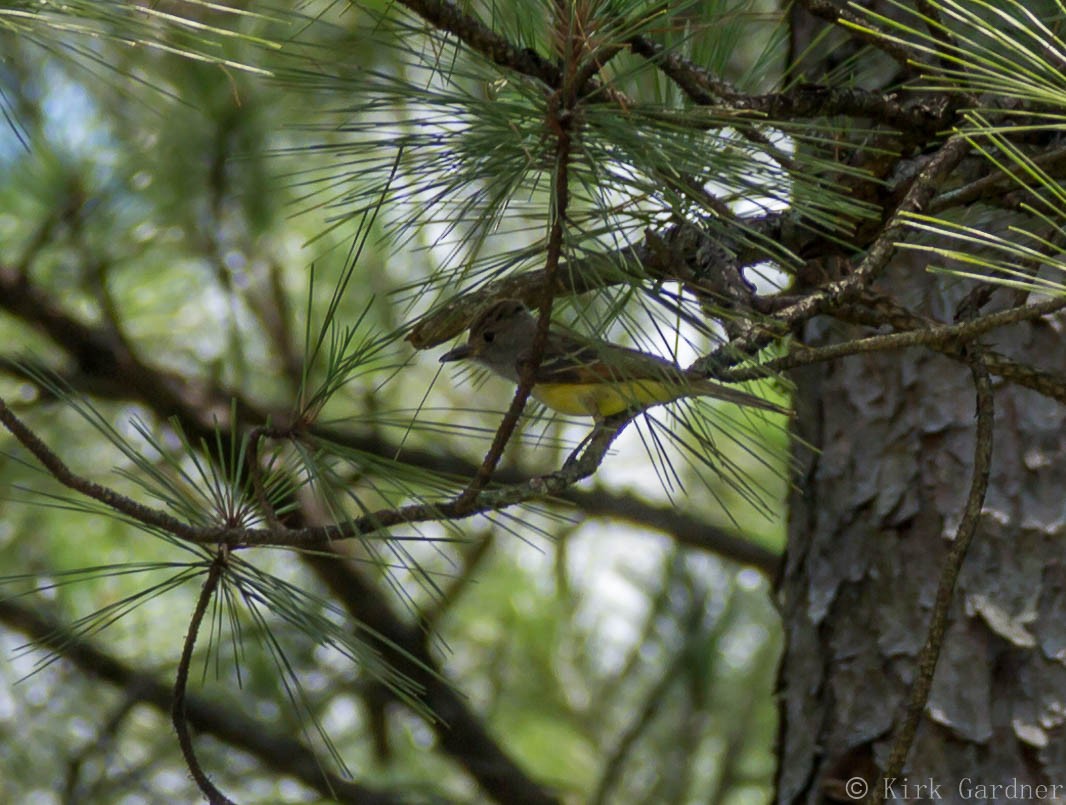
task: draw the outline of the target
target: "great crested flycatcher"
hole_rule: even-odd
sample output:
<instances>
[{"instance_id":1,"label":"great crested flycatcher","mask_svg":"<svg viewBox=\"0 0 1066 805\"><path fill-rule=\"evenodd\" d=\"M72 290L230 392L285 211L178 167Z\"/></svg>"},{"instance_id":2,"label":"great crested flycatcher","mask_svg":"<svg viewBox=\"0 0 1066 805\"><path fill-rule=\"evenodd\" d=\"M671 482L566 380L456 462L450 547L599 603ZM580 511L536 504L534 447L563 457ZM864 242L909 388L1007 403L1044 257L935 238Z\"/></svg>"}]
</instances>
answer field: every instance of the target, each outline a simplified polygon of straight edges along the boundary
<instances>
[{"instance_id":1,"label":"great crested flycatcher","mask_svg":"<svg viewBox=\"0 0 1066 805\"><path fill-rule=\"evenodd\" d=\"M534 374L531 394L546 406L563 414L591 416L599 420L621 413L690 396L707 396L741 405L786 414L785 409L751 394L710 381L660 357L617 345L585 338L553 328L549 332L542 359ZM440 358L441 363L469 359L516 383L520 382L520 365L529 359L538 323L520 300L504 299L489 306L472 321L467 342L451 350Z\"/></svg>"}]
</instances>

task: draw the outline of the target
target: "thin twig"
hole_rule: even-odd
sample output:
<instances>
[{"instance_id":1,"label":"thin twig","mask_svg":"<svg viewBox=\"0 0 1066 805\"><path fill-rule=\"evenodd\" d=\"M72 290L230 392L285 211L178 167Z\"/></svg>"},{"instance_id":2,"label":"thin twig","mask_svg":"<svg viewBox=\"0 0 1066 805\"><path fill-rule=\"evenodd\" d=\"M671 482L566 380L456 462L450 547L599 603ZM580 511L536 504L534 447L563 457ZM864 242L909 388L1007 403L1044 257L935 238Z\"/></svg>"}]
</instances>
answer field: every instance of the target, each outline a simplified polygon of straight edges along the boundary
<instances>
[{"instance_id":1,"label":"thin twig","mask_svg":"<svg viewBox=\"0 0 1066 805\"><path fill-rule=\"evenodd\" d=\"M223 546L218 552L210 567L190 621L175 679L173 704L171 714L181 750L192 777L211 805L236 805L213 784L196 757L186 715L186 697L188 678L194 648L201 623L227 564L228 551Z\"/></svg>"},{"instance_id":2,"label":"thin twig","mask_svg":"<svg viewBox=\"0 0 1066 805\"><path fill-rule=\"evenodd\" d=\"M1066 405L1066 375L1043 371L985 347L983 354L985 363L990 373L1016 385L1030 389ZM920 330L940 326L938 323L928 320L884 299L880 306L894 308L887 314L881 310L871 310L858 305L845 305L834 310L832 315L840 320L875 327L889 323L898 330ZM926 347L955 360L966 362L968 358L965 348L956 340L948 340L943 343L929 343Z\"/></svg>"},{"instance_id":3,"label":"thin twig","mask_svg":"<svg viewBox=\"0 0 1066 805\"><path fill-rule=\"evenodd\" d=\"M841 116L866 117L909 134L942 130L951 112L950 104L925 99L902 101L892 94L854 87L802 83L780 92L757 95L739 92L735 87L679 54L644 36L636 36L628 42L633 52L651 61L684 92L693 103L703 106L720 106L733 112L747 112L765 119L779 120L784 119L794 120Z\"/></svg>"},{"instance_id":4,"label":"thin twig","mask_svg":"<svg viewBox=\"0 0 1066 805\"><path fill-rule=\"evenodd\" d=\"M732 85L673 51L645 36L638 35L629 40L631 51L652 62L683 91L690 100L699 105L714 105L726 99L736 98L738 94Z\"/></svg>"},{"instance_id":5,"label":"thin twig","mask_svg":"<svg viewBox=\"0 0 1066 805\"><path fill-rule=\"evenodd\" d=\"M1011 308L958 324L934 326L897 333L878 335L817 348L794 346L788 355L754 366L725 369L715 373L715 379L731 382L759 379L802 366L834 360L846 356L918 346L940 347L953 342L957 345L1000 327L1045 316L1066 307L1066 297L1058 297L1038 303Z\"/></svg>"},{"instance_id":6,"label":"thin twig","mask_svg":"<svg viewBox=\"0 0 1066 805\"><path fill-rule=\"evenodd\" d=\"M698 360L690 367L694 371L710 375L716 367L734 365L740 356L752 354L798 324L848 301L868 286L884 269L895 250L905 227L907 214L924 210L940 184L959 163L972 146L962 135L953 135L928 162L916 177L887 224L870 246L861 261L847 277L830 283L777 313L766 325L759 324L752 334L735 339L713 353Z\"/></svg>"},{"instance_id":7,"label":"thin twig","mask_svg":"<svg viewBox=\"0 0 1066 805\"><path fill-rule=\"evenodd\" d=\"M1025 165L1015 165L1005 169L1001 167L989 164L990 173L963 186L937 195L929 204L928 214L937 214L952 207L966 205L996 195L1001 195L1005 186L1012 184L1020 185L1026 189L1022 180L1029 175L1029 167ZM1051 170L1066 163L1066 147L1060 147L1039 155L1031 157L1032 165L1045 170Z\"/></svg>"},{"instance_id":8,"label":"thin twig","mask_svg":"<svg viewBox=\"0 0 1066 805\"><path fill-rule=\"evenodd\" d=\"M566 228L566 215L569 202L569 168L577 88L572 82L577 66L570 57L572 49L568 48L561 89L553 97L553 101L549 102L546 122L549 130L555 132L555 164L550 229L547 243L543 284L537 331L531 344L528 358L519 365L519 383L510 406L496 433L490 449L473 480L455 501L458 513L462 514L466 508L475 506L479 494L488 484L517 425L533 387L537 368L542 360L548 340L555 281L563 251Z\"/></svg>"},{"instance_id":9,"label":"thin twig","mask_svg":"<svg viewBox=\"0 0 1066 805\"><path fill-rule=\"evenodd\" d=\"M846 8L835 4L830 0L800 0L800 5L813 16L844 27L849 35L882 51L894 59L908 75L914 73L914 63L920 62L919 54L893 38L875 30L872 20Z\"/></svg>"},{"instance_id":10,"label":"thin twig","mask_svg":"<svg viewBox=\"0 0 1066 805\"><path fill-rule=\"evenodd\" d=\"M48 471L59 483L107 506L145 525L162 530L193 542L201 542L204 530L189 525L159 510L142 505L110 488L81 477L73 472L40 438L13 413L4 400L0 397L0 422Z\"/></svg>"},{"instance_id":11,"label":"thin twig","mask_svg":"<svg viewBox=\"0 0 1066 805\"><path fill-rule=\"evenodd\" d=\"M519 483L480 492L468 501L433 502L385 509L334 525L275 529L245 528L229 526L192 526L162 511L145 506L109 488L78 476L14 414L0 397L0 421L60 483L154 530L160 530L195 544L224 544L232 548L274 546L311 549L325 547L335 540L378 533L394 525L462 518L559 493L595 472L613 441L629 421L629 417L613 419L601 424L592 437L571 454L560 470Z\"/></svg>"},{"instance_id":12,"label":"thin twig","mask_svg":"<svg viewBox=\"0 0 1066 805\"><path fill-rule=\"evenodd\" d=\"M260 464L260 446L262 439L268 435L268 427L258 426L250 430L247 441L247 468L251 482L255 499L269 528L273 530L279 530L281 525L273 505L265 489L263 482L263 469Z\"/></svg>"},{"instance_id":13,"label":"thin twig","mask_svg":"<svg viewBox=\"0 0 1066 805\"><path fill-rule=\"evenodd\" d=\"M898 777L903 769L929 696L939 655L943 644L955 588L966 554L976 532L989 481L993 448L994 401L990 378L979 345L971 345L970 365L976 394L976 423L974 461L970 490L954 541L944 561L926 640L917 658L917 675L911 687L901 726L895 738L887 765L871 795L870 802L879 805L884 802L886 781Z\"/></svg>"},{"instance_id":14,"label":"thin twig","mask_svg":"<svg viewBox=\"0 0 1066 805\"><path fill-rule=\"evenodd\" d=\"M477 18L460 10L458 6L449 0L400 0L401 4L419 15L436 28L454 35L467 46L499 66L539 80L553 89L561 85L562 77L559 68L529 48L519 48L486 26Z\"/></svg>"}]
</instances>

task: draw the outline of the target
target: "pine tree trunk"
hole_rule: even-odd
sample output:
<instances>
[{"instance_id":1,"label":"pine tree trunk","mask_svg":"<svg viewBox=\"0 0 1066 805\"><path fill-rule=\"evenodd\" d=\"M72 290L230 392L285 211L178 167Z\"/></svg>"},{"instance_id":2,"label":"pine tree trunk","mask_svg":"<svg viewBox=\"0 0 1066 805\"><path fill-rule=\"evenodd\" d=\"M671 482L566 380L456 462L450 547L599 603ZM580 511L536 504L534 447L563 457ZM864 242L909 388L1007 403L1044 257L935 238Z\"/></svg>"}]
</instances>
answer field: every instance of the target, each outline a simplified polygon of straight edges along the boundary
<instances>
[{"instance_id":1,"label":"pine tree trunk","mask_svg":"<svg viewBox=\"0 0 1066 805\"><path fill-rule=\"evenodd\" d=\"M884 768L916 670L915 659L925 639L942 565L954 537L971 483L975 444L975 390L968 366L923 349L855 356L797 372L797 433L821 452L796 447L803 470L792 498L787 556L778 591L787 642L780 673L780 760L777 797L780 802L854 801ZM1005 802L1066 797L1066 447L1066 410L1053 400L995 379L995 420L992 474L981 520L955 591L948 630L927 705L903 775L884 784L885 801ZM878 289L923 314L949 324L971 284L925 272L925 260L903 252L878 284ZM1066 371L1066 353L1060 328L1043 321L998 331L989 344L1058 374ZM811 346L834 343L870 332L823 320L810 325L801 336ZM1014 293L1000 290L990 307L1002 306Z\"/></svg>"},{"instance_id":2,"label":"pine tree trunk","mask_svg":"<svg viewBox=\"0 0 1066 805\"><path fill-rule=\"evenodd\" d=\"M942 563L955 532L971 480L975 440L973 383L967 366L922 350L854 357L798 375L800 433L822 451L817 456L805 451L804 474L793 497L787 560L779 591L788 642L781 670L781 733L780 802L818 802L856 775L871 781L885 761L925 636ZM1066 542L1066 431L1062 406L1033 392L997 382L993 469L981 523L962 571L930 699L904 774L888 796L966 801L968 784L1066 784ZM964 286L899 261L884 286L925 300L926 312L948 322ZM1066 370L1061 332L1045 323L1017 326L995 342L999 350L1053 361L1052 371ZM812 326L804 336L813 345L856 334ZM916 785L931 783L941 789L918 791ZM1009 799L1003 791L989 801Z\"/></svg>"}]
</instances>

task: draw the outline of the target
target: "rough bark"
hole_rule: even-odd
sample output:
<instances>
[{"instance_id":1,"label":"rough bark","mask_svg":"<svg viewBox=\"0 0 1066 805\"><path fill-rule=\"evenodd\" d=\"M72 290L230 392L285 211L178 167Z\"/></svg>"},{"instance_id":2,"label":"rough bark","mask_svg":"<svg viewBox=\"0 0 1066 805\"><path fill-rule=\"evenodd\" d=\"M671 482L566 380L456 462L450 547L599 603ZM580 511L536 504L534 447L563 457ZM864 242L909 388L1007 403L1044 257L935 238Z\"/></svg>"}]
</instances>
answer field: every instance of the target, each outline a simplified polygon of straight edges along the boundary
<instances>
[{"instance_id":1,"label":"rough bark","mask_svg":"<svg viewBox=\"0 0 1066 805\"><path fill-rule=\"evenodd\" d=\"M877 768L883 768L928 626L941 566L958 524L970 480L974 450L974 390L967 366L921 350L860 356L805 370L799 378L799 432L822 452L803 454L804 474L793 497L787 558L779 590L788 641L781 672L782 732L779 802L814 802L847 797L843 784L856 775L873 784ZM985 798L965 786L1066 784L1066 651L1066 522L1064 408L1032 391L997 383L993 474L979 529L963 568L931 695L904 773L886 797L943 797L946 802ZM884 289L922 301L923 313L949 321L966 285L926 273L920 265L900 259L885 280ZM1017 325L994 339L997 350L1043 360L1046 370L1066 372L1060 329L1046 322ZM856 335L825 323L807 328L804 339L815 346ZM1009 798L1004 790L984 792L992 802Z\"/></svg>"},{"instance_id":2,"label":"rough bark","mask_svg":"<svg viewBox=\"0 0 1066 805\"><path fill-rule=\"evenodd\" d=\"M817 449L796 448L802 471L790 503L789 541L778 592L787 640L780 671L780 760L777 797L780 802L854 801L879 784L916 671L916 658L926 637L941 569L959 524L974 466L975 390L968 366L924 349L854 356L797 371L797 434ZM929 699L902 776L880 783L886 800L1021 801L1066 795L1066 490L1066 408L1034 392L997 380L992 475L976 536L963 566ZM926 272L924 260L898 252L877 290L938 321L951 322L971 283ZM986 340L986 345L1055 373L1066 372L1060 319L1015 325ZM800 335L809 346L839 343L870 331L823 319L809 324ZM800 10L793 17L793 52L799 54L821 26ZM1005 303L1009 292L999 291L987 311ZM809 55L804 70L818 72Z\"/></svg>"}]
</instances>

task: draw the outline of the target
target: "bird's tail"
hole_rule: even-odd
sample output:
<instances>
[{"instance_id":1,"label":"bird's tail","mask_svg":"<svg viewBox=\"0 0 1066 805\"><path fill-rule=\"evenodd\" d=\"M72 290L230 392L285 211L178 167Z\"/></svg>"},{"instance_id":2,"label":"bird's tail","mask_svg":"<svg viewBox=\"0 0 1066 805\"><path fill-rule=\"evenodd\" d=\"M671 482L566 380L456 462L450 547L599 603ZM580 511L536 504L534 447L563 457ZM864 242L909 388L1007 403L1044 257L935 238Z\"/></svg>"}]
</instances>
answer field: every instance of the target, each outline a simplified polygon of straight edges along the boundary
<instances>
[{"instance_id":1,"label":"bird's tail","mask_svg":"<svg viewBox=\"0 0 1066 805\"><path fill-rule=\"evenodd\" d=\"M732 387L704 379L700 379L693 382L692 387L693 391L700 396L707 396L744 406L751 407L782 414L789 415L789 410L759 397Z\"/></svg>"}]
</instances>

